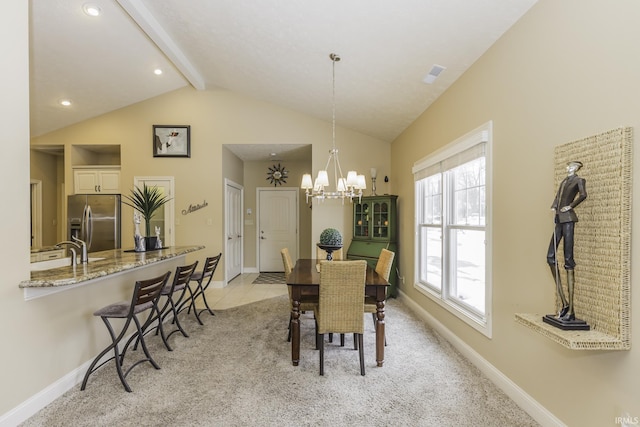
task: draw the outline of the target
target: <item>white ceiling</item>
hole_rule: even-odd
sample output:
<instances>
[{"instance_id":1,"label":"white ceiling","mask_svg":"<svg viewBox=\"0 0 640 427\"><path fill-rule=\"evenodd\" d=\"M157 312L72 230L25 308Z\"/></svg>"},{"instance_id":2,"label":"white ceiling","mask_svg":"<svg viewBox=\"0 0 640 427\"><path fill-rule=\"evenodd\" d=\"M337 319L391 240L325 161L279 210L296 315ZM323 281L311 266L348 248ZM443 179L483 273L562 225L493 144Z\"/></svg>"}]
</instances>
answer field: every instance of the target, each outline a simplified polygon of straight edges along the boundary
<instances>
[{"instance_id":1,"label":"white ceiling","mask_svg":"<svg viewBox=\"0 0 640 427\"><path fill-rule=\"evenodd\" d=\"M188 85L200 90L223 89L240 93L329 121L332 113L331 87L333 66L328 54L337 52L342 60L336 64L336 120L338 125L390 142L410 124L534 4L536 0L327 0L320 1L246 0L30 0L31 10L31 135L37 136ZM423 80L435 63L446 68L433 84L425 84ZM89 17L81 10L84 4L93 4L103 9L100 17ZM57 103L64 98L72 99L72 107L64 108ZM245 160L258 150L244 150ZM165 71L160 77L153 74L155 67ZM275 146L262 151L269 153L282 147Z\"/></svg>"}]
</instances>

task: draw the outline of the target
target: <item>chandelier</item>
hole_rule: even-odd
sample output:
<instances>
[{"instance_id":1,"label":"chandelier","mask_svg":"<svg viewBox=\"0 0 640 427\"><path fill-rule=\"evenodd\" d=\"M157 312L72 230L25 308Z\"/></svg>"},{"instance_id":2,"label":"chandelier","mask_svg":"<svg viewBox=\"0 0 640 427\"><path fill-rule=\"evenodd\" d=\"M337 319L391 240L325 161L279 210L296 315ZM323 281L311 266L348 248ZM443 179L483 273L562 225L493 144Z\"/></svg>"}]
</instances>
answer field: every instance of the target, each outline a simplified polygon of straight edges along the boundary
<instances>
[{"instance_id":1,"label":"chandelier","mask_svg":"<svg viewBox=\"0 0 640 427\"><path fill-rule=\"evenodd\" d=\"M332 61L333 70L332 115L332 148L329 152L328 160L324 170L319 170L316 179L312 182L312 174L304 174L302 178L301 188L305 190L307 204L310 196L311 197L321 201L325 199L341 199L343 203L345 198L351 201L357 197L359 202L366 187L366 180L364 175L360 175L354 170L348 171L346 178L343 175L338 156L335 139L335 66L336 62L340 61L340 56L332 52L329 56ZM329 172L333 172L333 180L334 186L330 188L329 176ZM329 167L333 164L332 168Z\"/></svg>"}]
</instances>

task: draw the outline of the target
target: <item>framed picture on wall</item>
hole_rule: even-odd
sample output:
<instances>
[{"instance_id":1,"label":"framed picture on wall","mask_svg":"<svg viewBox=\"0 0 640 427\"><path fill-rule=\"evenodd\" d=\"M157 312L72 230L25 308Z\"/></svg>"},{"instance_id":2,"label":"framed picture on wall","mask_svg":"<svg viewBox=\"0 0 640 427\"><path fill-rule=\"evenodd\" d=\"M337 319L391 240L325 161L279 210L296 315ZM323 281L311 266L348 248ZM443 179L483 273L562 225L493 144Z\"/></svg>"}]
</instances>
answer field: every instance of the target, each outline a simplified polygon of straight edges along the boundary
<instances>
[{"instance_id":1,"label":"framed picture on wall","mask_svg":"<svg viewBox=\"0 0 640 427\"><path fill-rule=\"evenodd\" d=\"M190 157L190 125L153 125L153 157Z\"/></svg>"}]
</instances>

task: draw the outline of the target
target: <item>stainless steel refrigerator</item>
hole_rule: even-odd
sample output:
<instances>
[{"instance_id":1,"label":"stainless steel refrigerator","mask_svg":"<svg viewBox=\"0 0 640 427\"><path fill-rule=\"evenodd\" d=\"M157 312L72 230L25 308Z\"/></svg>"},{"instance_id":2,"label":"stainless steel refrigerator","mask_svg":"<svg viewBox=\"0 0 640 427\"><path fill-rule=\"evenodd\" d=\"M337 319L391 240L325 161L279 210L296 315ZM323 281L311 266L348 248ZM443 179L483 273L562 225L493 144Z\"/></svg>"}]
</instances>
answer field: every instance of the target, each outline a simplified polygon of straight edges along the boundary
<instances>
[{"instance_id":1,"label":"stainless steel refrigerator","mask_svg":"<svg viewBox=\"0 0 640 427\"><path fill-rule=\"evenodd\" d=\"M89 252L93 252L112 249L117 249L121 247L121 196L117 194L106 194L104 195L76 195L68 196L68 203L67 210L69 239L74 236L86 242Z\"/></svg>"}]
</instances>

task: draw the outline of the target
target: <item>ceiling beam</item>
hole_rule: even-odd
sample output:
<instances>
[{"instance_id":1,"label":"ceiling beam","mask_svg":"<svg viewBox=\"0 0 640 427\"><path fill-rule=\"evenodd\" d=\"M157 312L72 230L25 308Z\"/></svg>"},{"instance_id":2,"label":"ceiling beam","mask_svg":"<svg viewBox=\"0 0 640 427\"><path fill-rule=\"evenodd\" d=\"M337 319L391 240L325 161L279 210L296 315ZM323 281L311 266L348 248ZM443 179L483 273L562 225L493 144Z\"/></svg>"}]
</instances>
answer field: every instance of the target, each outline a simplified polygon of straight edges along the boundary
<instances>
[{"instance_id":1,"label":"ceiling beam","mask_svg":"<svg viewBox=\"0 0 640 427\"><path fill-rule=\"evenodd\" d=\"M137 24L143 31L157 46L191 84L196 90L205 90L206 86L203 78L199 72L191 62L151 13L144 4L142 0L116 0L125 11Z\"/></svg>"}]
</instances>

